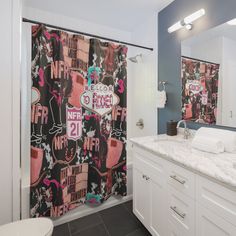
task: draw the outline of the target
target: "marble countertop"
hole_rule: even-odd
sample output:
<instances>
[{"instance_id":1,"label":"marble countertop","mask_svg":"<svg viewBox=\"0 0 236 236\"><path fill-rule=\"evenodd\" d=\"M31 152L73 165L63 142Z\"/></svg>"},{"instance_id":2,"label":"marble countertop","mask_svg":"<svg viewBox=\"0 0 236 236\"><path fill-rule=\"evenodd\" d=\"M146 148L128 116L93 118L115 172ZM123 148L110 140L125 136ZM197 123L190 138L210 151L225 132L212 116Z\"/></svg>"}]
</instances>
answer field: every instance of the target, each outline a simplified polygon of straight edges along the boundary
<instances>
[{"instance_id":1,"label":"marble countertop","mask_svg":"<svg viewBox=\"0 0 236 236\"><path fill-rule=\"evenodd\" d=\"M236 153L228 153L226 152L218 154L209 153L200 151L192 148L191 143L192 139L184 140L182 135L173 136L169 136L165 135L149 136L145 137L131 138L130 141L134 144L163 158L174 162L191 170L192 171L197 172L217 181L236 191Z\"/></svg>"}]
</instances>

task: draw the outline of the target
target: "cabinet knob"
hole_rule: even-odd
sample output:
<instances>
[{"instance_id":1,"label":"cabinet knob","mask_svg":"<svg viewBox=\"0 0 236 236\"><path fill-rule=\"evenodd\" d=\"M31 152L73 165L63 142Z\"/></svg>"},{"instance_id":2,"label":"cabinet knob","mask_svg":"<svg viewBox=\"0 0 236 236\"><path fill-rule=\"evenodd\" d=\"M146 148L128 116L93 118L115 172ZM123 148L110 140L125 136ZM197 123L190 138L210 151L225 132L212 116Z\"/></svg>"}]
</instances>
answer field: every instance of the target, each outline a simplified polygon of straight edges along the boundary
<instances>
[{"instance_id":1,"label":"cabinet knob","mask_svg":"<svg viewBox=\"0 0 236 236\"><path fill-rule=\"evenodd\" d=\"M147 176L143 174L142 176L145 180L147 177Z\"/></svg>"}]
</instances>

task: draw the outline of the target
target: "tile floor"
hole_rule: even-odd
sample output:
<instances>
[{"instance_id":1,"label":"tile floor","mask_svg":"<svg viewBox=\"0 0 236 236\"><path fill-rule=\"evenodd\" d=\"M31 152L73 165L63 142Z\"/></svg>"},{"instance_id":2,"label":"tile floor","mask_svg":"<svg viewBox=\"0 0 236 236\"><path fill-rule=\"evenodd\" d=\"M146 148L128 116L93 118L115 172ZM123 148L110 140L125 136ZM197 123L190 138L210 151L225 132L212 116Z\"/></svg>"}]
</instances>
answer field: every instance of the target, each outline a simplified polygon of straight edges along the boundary
<instances>
[{"instance_id":1,"label":"tile floor","mask_svg":"<svg viewBox=\"0 0 236 236\"><path fill-rule=\"evenodd\" d=\"M137 219L132 212L132 201L130 201L119 205L99 212L76 220L70 222L56 227L54 229L53 236L114 236L152 236Z\"/></svg>"}]
</instances>

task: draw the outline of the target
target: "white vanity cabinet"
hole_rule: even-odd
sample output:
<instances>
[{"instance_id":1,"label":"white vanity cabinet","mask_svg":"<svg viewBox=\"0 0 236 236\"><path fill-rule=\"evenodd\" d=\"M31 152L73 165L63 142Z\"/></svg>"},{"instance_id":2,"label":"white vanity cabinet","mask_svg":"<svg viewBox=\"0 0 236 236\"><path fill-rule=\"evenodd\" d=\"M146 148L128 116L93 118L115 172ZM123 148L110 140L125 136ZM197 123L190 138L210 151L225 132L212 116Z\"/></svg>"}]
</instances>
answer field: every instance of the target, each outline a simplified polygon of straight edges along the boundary
<instances>
[{"instance_id":1,"label":"white vanity cabinet","mask_svg":"<svg viewBox=\"0 0 236 236\"><path fill-rule=\"evenodd\" d=\"M133 165L133 179L134 183L133 190L133 209L134 213L138 218L154 236L161 236L165 234L166 216L165 217L166 211L166 202L167 192L165 188L166 184L165 179L165 172L163 168L162 159L154 163L144 155L140 149L139 152L135 152L135 157ZM148 153L149 157L153 157L153 155Z\"/></svg>"},{"instance_id":2,"label":"white vanity cabinet","mask_svg":"<svg viewBox=\"0 0 236 236\"><path fill-rule=\"evenodd\" d=\"M236 192L184 168L179 165L169 161L139 147L134 145L133 148L133 181L134 185L133 196L133 212L150 232L154 236L226 236L236 236Z\"/></svg>"}]
</instances>

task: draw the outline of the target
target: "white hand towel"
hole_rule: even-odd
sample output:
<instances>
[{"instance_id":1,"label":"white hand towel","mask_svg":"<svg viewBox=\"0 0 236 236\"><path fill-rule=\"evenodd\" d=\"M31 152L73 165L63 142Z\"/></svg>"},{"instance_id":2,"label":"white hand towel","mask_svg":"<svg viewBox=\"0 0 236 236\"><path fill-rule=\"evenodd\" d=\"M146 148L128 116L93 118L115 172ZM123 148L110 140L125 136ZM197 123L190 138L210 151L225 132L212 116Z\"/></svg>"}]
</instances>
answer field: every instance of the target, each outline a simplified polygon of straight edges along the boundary
<instances>
[{"instance_id":1,"label":"white hand towel","mask_svg":"<svg viewBox=\"0 0 236 236\"><path fill-rule=\"evenodd\" d=\"M192 141L191 146L196 149L206 152L214 153L216 154L224 152L224 145L222 141L216 138L210 138L205 136L197 135L199 136L195 136Z\"/></svg>"},{"instance_id":2,"label":"white hand towel","mask_svg":"<svg viewBox=\"0 0 236 236\"><path fill-rule=\"evenodd\" d=\"M228 152L234 152L236 149L236 132L220 129L212 128L200 127L202 128L198 129L195 135L196 136L200 135L202 138L202 136L210 138L215 138L221 140L225 148L225 151Z\"/></svg>"},{"instance_id":3,"label":"white hand towel","mask_svg":"<svg viewBox=\"0 0 236 236\"><path fill-rule=\"evenodd\" d=\"M164 108L166 103L167 98L166 95L166 91L164 90L160 91L157 91L157 108Z\"/></svg>"}]
</instances>

